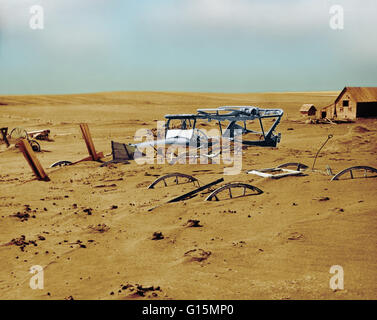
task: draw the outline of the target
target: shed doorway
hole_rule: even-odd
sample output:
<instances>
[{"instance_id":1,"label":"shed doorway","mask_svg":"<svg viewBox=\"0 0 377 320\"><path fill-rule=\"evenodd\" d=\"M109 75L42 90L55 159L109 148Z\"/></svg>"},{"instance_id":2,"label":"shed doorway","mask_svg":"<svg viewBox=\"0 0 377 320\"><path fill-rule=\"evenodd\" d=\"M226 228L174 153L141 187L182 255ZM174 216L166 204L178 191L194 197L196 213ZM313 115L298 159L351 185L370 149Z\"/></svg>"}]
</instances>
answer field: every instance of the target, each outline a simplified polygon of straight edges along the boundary
<instances>
[{"instance_id":1,"label":"shed doorway","mask_svg":"<svg viewBox=\"0 0 377 320\"><path fill-rule=\"evenodd\" d=\"M377 119L377 102L359 102L361 103L357 103L357 112L356 117L359 118L359 117L364 118L376 117Z\"/></svg>"}]
</instances>

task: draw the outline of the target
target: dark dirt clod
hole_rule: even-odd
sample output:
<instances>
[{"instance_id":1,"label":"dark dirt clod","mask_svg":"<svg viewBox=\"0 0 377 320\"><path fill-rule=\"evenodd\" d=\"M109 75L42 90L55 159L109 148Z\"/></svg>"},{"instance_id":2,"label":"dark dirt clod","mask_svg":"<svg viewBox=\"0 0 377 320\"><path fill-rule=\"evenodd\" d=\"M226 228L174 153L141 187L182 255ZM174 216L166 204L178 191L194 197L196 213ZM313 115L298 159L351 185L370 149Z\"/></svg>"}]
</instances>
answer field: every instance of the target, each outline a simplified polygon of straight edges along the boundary
<instances>
[{"instance_id":1,"label":"dark dirt clod","mask_svg":"<svg viewBox=\"0 0 377 320\"><path fill-rule=\"evenodd\" d=\"M92 215L92 210L94 209L90 208L85 208L87 209L83 209L83 212L87 213L88 215Z\"/></svg>"},{"instance_id":2,"label":"dark dirt clod","mask_svg":"<svg viewBox=\"0 0 377 320\"><path fill-rule=\"evenodd\" d=\"M163 232L154 232L152 238L152 240L160 240L164 239L164 237L162 233Z\"/></svg>"},{"instance_id":3,"label":"dark dirt clod","mask_svg":"<svg viewBox=\"0 0 377 320\"><path fill-rule=\"evenodd\" d=\"M11 215L11 217L15 217L20 219L23 223L23 221L27 221L30 217L29 213L25 212L23 213L19 212L15 213L17 214Z\"/></svg>"},{"instance_id":4,"label":"dark dirt clod","mask_svg":"<svg viewBox=\"0 0 377 320\"><path fill-rule=\"evenodd\" d=\"M20 250L23 251L27 245L32 245L37 246L37 244L35 240L32 240L26 241L26 237L23 235L22 234L19 238L15 238L10 241L10 242L6 244L7 246L12 245L14 245L20 247Z\"/></svg>"},{"instance_id":5,"label":"dark dirt clod","mask_svg":"<svg viewBox=\"0 0 377 320\"><path fill-rule=\"evenodd\" d=\"M194 249L187 251L184 255L185 257L189 257L191 261L194 261L201 262L209 258L210 255L212 254L211 251L205 251L202 249Z\"/></svg>"},{"instance_id":6,"label":"dark dirt clod","mask_svg":"<svg viewBox=\"0 0 377 320\"><path fill-rule=\"evenodd\" d=\"M117 291L119 292L126 291L126 295L128 293L129 295L134 296L145 297L145 296L149 291L153 297L157 297L158 296L157 291L161 292L162 291L160 287L160 286L153 287L155 286L144 287L143 285L135 284L136 285L130 284L126 284L128 285L121 285L121 290Z\"/></svg>"},{"instance_id":7,"label":"dark dirt clod","mask_svg":"<svg viewBox=\"0 0 377 320\"><path fill-rule=\"evenodd\" d=\"M111 228L109 227L105 224L99 224L96 226L90 225L89 228L95 232L103 233L109 230Z\"/></svg>"},{"instance_id":8,"label":"dark dirt clod","mask_svg":"<svg viewBox=\"0 0 377 320\"><path fill-rule=\"evenodd\" d=\"M304 240L304 235L297 232L294 232L286 239L291 240Z\"/></svg>"},{"instance_id":9,"label":"dark dirt clod","mask_svg":"<svg viewBox=\"0 0 377 320\"><path fill-rule=\"evenodd\" d=\"M200 225L200 220L196 220L190 219L184 224L184 226L189 227L202 227L202 225Z\"/></svg>"}]
</instances>

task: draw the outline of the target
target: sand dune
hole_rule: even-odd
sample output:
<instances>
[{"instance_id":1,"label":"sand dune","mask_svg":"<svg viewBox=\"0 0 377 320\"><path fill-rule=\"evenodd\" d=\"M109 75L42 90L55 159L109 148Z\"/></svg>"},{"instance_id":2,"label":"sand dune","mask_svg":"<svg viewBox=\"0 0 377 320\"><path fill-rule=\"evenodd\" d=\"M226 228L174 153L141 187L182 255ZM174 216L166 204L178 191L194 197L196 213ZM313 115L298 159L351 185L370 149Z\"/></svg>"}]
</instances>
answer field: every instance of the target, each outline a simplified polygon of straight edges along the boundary
<instances>
[{"instance_id":1,"label":"sand dune","mask_svg":"<svg viewBox=\"0 0 377 320\"><path fill-rule=\"evenodd\" d=\"M31 96L0 96L0 124L11 128L20 126L29 130L50 129L52 141L41 141L42 152L36 154L52 181L42 182L34 180L30 168L17 148L0 145L0 294L3 299L295 299L377 299L377 293L377 223L377 179L359 179L330 182L330 177L324 173L327 164L336 172L353 165L366 165L377 167L377 119L364 119L353 123L334 125L305 125L297 111L302 103L313 103L319 107L328 105L337 96L334 92L231 94L148 92L115 92L77 95ZM58 160L78 160L88 155L78 124L85 121L89 125L97 151L111 152L110 141L132 142L136 129L151 128L168 113L190 113L199 108L249 104L263 107L282 108L286 112L277 130L282 133L282 140L277 149L251 147L243 151L243 171L235 176L223 176L224 165L138 165L134 162L103 167L97 162L85 162L69 167L49 169L50 164ZM148 190L147 186L160 175L177 171L195 176L203 184L224 177L225 182L238 181L252 184L265 191L261 195L215 202L204 202L204 194L182 202L166 204L167 200L194 189L191 183ZM329 134L334 135L317 159L316 168L324 172L310 172L305 176L272 180L246 174L246 170L270 167L287 162L301 162L311 167L316 153ZM329 286L331 265L343 266L345 279L344 290L333 291ZM29 285L30 269L34 264L44 267L44 290L32 290Z\"/></svg>"}]
</instances>

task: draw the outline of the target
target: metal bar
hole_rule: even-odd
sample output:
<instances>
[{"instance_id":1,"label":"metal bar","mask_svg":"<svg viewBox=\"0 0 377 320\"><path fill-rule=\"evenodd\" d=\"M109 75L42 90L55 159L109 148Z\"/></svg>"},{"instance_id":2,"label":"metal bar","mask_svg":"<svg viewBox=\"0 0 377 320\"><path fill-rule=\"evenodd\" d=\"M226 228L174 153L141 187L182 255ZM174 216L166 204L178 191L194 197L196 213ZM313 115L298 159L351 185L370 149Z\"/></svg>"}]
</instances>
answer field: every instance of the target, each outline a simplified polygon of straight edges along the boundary
<instances>
[{"instance_id":1,"label":"metal bar","mask_svg":"<svg viewBox=\"0 0 377 320\"><path fill-rule=\"evenodd\" d=\"M198 193L204 190L209 188L214 185L215 185L224 181L223 177L219 179L203 186L192 191L177 197L170 200L166 203L171 203L181 201Z\"/></svg>"},{"instance_id":2,"label":"metal bar","mask_svg":"<svg viewBox=\"0 0 377 320\"><path fill-rule=\"evenodd\" d=\"M331 133L330 136L329 134L326 140L323 144L319 149L316 154L312 167L312 172L314 169L317 158L319 154L322 149L326 144L333 136Z\"/></svg>"},{"instance_id":3,"label":"metal bar","mask_svg":"<svg viewBox=\"0 0 377 320\"><path fill-rule=\"evenodd\" d=\"M261 118L258 119L261 127L264 139L266 138L265 134L264 129Z\"/></svg>"},{"instance_id":4,"label":"metal bar","mask_svg":"<svg viewBox=\"0 0 377 320\"><path fill-rule=\"evenodd\" d=\"M223 135L222 126L221 122L222 121L218 120L219 127L221 136Z\"/></svg>"}]
</instances>

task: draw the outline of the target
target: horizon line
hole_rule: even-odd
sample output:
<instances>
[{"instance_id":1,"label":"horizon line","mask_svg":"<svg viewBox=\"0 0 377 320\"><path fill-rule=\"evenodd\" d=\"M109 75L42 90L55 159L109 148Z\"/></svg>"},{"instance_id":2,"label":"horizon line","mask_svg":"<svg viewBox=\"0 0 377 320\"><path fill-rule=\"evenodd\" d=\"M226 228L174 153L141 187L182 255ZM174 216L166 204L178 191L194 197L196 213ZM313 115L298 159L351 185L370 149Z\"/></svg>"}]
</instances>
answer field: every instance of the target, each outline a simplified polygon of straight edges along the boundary
<instances>
[{"instance_id":1,"label":"horizon line","mask_svg":"<svg viewBox=\"0 0 377 320\"><path fill-rule=\"evenodd\" d=\"M292 94L299 93L330 93L341 92L344 88L337 90L323 90L301 91L260 91L238 92L231 92L209 91L180 91L170 90L172 91L164 90L125 90L103 91L94 91L75 93L30 93L4 94L0 93L0 97L13 96L42 96L73 95L107 94L116 93L166 93L203 94L222 94L227 95L232 94L236 95L249 94L271 94L288 93Z\"/></svg>"}]
</instances>

